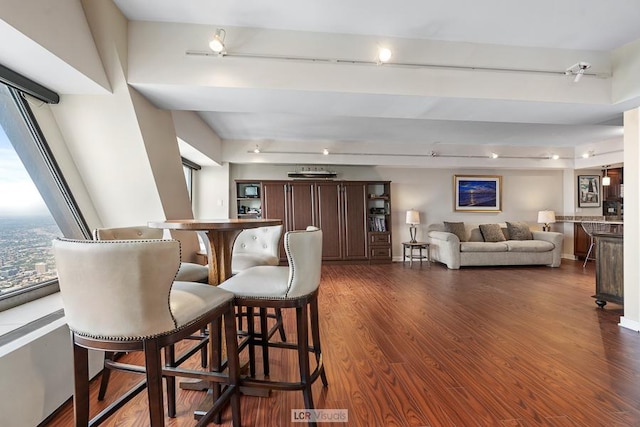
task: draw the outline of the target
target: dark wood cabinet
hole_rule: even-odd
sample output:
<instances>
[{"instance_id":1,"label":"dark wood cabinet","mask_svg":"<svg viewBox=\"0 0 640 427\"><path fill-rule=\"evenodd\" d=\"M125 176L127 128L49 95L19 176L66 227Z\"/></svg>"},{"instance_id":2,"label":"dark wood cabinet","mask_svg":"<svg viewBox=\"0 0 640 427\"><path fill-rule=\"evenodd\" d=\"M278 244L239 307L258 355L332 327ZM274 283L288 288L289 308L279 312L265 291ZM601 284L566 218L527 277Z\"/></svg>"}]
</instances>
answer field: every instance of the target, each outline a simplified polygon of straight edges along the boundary
<instances>
[{"instance_id":1,"label":"dark wood cabinet","mask_svg":"<svg viewBox=\"0 0 640 427\"><path fill-rule=\"evenodd\" d=\"M367 181L261 181L263 218L281 218L287 231L304 229L310 225L317 226L323 230L323 261L361 261L374 260L378 262L391 261L391 230L383 232L383 239L388 245L380 244L381 240L377 240L372 245L369 234L373 231L370 227L369 203L368 198L372 183ZM389 194L386 194L386 210L390 209L389 204ZM376 247L376 251L371 251L370 247ZM283 251L280 258L286 258ZM385 225L390 221L385 217Z\"/></svg>"},{"instance_id":2,"label":"dark wood cabinet","mask_svg":"<svg viewBox=\"0 0 640 427\"><path fill-rule=\"evenodd\" d=\"M584 259L587 255L591 241L589 236L584 230L580 223L574 223L574 256L578 259ZM592 251L590 258L594 258L594 251Z\"/></svg>"},{"instance_id":3,"label":"dark wood cabinet","mask_svg":"<svg viewBox=\"0 0 640 427\"><path fill-rule=\"evenodd\" d=\"M621 187L623 175L623 168L618 168L614 169L610 169L606 170L605 175L610 178L610 185L606 186L602 185L603 195L603 200L616 201L620 201L621 197Z\"/></svg>"},{"instance_id":4,"label":"dark wood cabinet","mask_svg":"<svg viewBox=\"0 0 640 427\"><path fill-rule=\"evenodd\" d=\"M605 233L596 235L596 252L597 256L596 267L596 291L594 297L598 306L603 307L609 302L614 302L619 304L623 304L624 297L623 296L624 287L623 272L623 238L622 234Z\"/></svg>"}]
</instances>

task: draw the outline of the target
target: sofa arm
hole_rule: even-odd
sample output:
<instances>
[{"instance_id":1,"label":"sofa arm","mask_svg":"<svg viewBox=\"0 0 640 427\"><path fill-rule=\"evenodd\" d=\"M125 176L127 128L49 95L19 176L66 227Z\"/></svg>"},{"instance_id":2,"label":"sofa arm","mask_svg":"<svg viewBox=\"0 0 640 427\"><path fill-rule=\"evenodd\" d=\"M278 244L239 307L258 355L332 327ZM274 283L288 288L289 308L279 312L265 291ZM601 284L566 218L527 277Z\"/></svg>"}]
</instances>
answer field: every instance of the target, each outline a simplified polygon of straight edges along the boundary
<instances>
[{"instance_id":1,"label":"sofa arm","mask_svg":"<svg viewBox=\"0 0 640 427\"><path fill-rule=\"evenodd\" d=\"M447 232L435 231L429 231L427 240L430 245L430 256L432 260L446 264L449 269L460 269L460 240L455 234Z\"/></svg>"},{"instance_id":2,"label":"sofa arm","mask_svg":"<svg viewBox=\"0 0 640 427\"><path fill-rule=\"evenodd\" d=\"M551 267L559 267L561 263L563 242L564 237L562 233L556 232L532 231L532 236L534 240L539 240L546 241L550 242L554 244L553 255L553 260L551 264L548 265Z\"/></svg>"}]
</instances>

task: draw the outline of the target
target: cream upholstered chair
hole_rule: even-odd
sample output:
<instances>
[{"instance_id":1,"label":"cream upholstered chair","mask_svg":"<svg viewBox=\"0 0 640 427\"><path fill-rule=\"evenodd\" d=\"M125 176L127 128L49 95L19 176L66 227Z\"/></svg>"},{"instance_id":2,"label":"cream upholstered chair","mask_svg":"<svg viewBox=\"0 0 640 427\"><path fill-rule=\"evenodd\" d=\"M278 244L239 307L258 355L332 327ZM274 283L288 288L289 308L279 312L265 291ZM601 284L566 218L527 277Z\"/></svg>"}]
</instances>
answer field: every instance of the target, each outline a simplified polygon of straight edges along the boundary
<instances>
[{"instance_id":1,"label":"cream upholstered chair","mask_svg":"<svg viewBox=\"0 0 640 427\"><path fill-rule=\"evenodd\" d=\"M180 264L180 242L173 240L85 241L62 239L55 239L53 246L65 316L72 335L74 362L74 409L76 426L87 426L89 422L88 349L108 351L144 351L145 366L141 366L105 361L110 369L117 369L146 374L146 379L121 397L90 422L100 423L146 387L148 391L149 409L151 426L164 426L162 379L166 377L168 416L175 417L175 376L186 376L228 384L227 389L219 398L219 404L203 417L209 421L226 401L231 400L233 425L240 425L239 390L239 369L233 298L233 293L201 283L173 281ZM187 356L175 357L174 342L187 338L207 326L216 331L224 317L229 374L192 370L176 369L193 351L187 351ZM218 351L213 340L208 340L210 359L210 370L220 370L212 355ZM162 366L160 352L165 349L165 367Z\"/></svg>"},{"instance_id":2,"label":"cream upholstered chair","mask_svg":"<svg viewBox=\"0 0 640 427\"><path fill-rule=\"evenodd\" d=\"M326 387L327 383L321 352L318 319L318 303L317 299L321 277L322 243L322 231L313 226L304 231L288 231L284 237L284 244L289 266L257 266L241 271L218 286L234 293L236 305L246 307L249 316L247 336L240 344L241 349L248 346L251 378L241 380L244 385L273 389L290 390L303 390L305 408L314 409L311 388L313 382L320 376ZM261 346L262 351L265 376L269 376L269 347L289 348L298 350L300 381L295 383L255 378L255 345ZM266 320L266 308L295 309L297 322L297 343L270 342L267 335ZM256 308L260 311L260 330L258 334L254 329L253 313ZM316 368L311 373L308 352L315 354ZM312 346L309 345L309 318L311 325Z\"/></svg>"},{"instance_id":3,"label":"cream upholstered chair","mask_svg":"<svg viewBox=\"0 0 640 427\"><path fill-rule=\"evenodd\" d=\"M161 229L157 229L144 226L132 226L130 227L108 228L99 228L94 230L93 234L94 240L128 240L151 239L163 239L164 231ZM181 262L179 270L175 280L184 281L208 283L208 267L200 265L195 263Z\"/></svg>"},{"instance_id":4,"label":"cream upholstered chair","mask_svg":"<svg viewBox=\"0 0 640 427\"><path fill-rule=\"evenodd\" d=\"M282 238L283 225L269 226L250 229L246 229L239 233L234 243L232 254L232 269L233 275L248 268L261 265L278 265L280 260L280 242Z\"/></svg>"}]
</instances>

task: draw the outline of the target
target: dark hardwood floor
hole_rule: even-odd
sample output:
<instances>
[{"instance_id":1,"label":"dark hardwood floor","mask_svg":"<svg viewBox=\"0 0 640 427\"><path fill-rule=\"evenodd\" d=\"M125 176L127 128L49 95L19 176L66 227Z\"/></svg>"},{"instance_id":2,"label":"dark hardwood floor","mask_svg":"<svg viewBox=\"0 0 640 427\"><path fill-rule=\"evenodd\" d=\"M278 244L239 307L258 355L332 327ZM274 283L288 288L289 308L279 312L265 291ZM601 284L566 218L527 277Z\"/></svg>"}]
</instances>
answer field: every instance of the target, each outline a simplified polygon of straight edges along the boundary
<instances>
[{"instance_id":1,"label":"dark hardwood floor","mask_svg":"<svg viewBox=\"0 0 640 427\"><path fill-rule=\"evenodd\" d=\"M323 350L329 385L325 390L318 380L313 389L317 408L348 409L349 422L332 424L338 426L640 426L640 335L617 325L623 308L614 304L598 310L593 298L595 278L593 262L584 271L580 262L563 260L561 268L535 267L467 268L453 272L439 264L408 267L398 263L387 265L324 266L320 295L320 320ZM300 425L291 423L291 409L303 408L301 392L273 392L270 398L242 397L243 426L277 426ZM144 392L104 424L108 426L148 426ZM177 419L167 419L167 426L194 426L192 411L204 397L203 392L179 391ZM297 367L295 352L272 350L272 379L281 374L294 379ZM72 426L72 405L69 401L47 426ZM139 379L134 376L116 373L106 398ZM95 412L101 408L95 398L98 382L93 380L91 402ZM294 331L293 315L285 313L288 330ZM231 425L228 408L223 420L225 426Z\"/></svg>"}]
</instances>

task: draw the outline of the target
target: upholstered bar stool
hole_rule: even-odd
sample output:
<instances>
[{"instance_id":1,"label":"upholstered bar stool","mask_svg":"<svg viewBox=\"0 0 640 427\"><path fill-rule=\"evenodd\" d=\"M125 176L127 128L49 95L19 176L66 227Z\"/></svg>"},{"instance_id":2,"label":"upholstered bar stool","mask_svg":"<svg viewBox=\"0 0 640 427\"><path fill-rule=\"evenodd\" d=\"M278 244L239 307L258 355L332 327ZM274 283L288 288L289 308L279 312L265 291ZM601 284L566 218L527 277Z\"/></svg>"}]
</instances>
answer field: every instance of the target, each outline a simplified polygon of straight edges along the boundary
<instances>
[{"instance_id":1,"label":"upholstered bar stool","mask_svg":"<svg viewBox=\"0 0 640 427\"><path fill-rule=\"evenodd\" d=\"M95 240L129 240L152 239L163 239L164 231L161 229L156 229L143 226L132 226L130 227L108 228L98 228L93 231L93 236ZM175 280L182 281L208 283L208 267L194 263L185 262L181 262L179 270Z\"/></svg>"},{"instance_id":2,"label":"upholstered bar stool","mask_svg":"<svg viewBox=\"0 0 640 427\"><path fill-rule=\"evenodd\" d=\"M286 390L303 390L305 408L314 409L311 386L314 381L321 376L324 386L328 384L324 368L321 351L318 318L318 303L317 299L321 277L322 231L314 227L310 227L305 231L292 231L285 233L284 244L289 266L258 266L243 270L218 286L235 294L235 305L248 307L248 336L240 343L240 348L248 347L251 377L255 377L255 345L262 348L265 377L269 375L269 347L295 349L298 353L300 382L288 382L252 378L242 379L241 384L251 387ZM261 330L258 334L254 329L253 312L257 308L261 310L268 308L296 309L297 343L271 342L266 335L266 328L263 311L260 316ZM309 351L315 355L316 367L311 371L309 360ZM309 319L311 326L312 345L309 347Z\"/></svg>"},{"instance_id":3,"label":"upholstered bar stool","mask_svg":"<svg viewBox=\"0 0 640 427\"><path fill-rule=\"evenodd\" d=\"M168 416L175 417L175 376L197 378L217 384L223 383L225 389L205 416L201 418L200 425L207 424L230 400L234 427L240 425L239 389L239 369L235 319L232 293L206 284L174 281L180 262L180 243L174 240L82 241L56 238L53 244L61 294L67 322L71 332L74 360L74 410L76 426L98 425L146 387L148 391L150 421L151 427L164 426L162 379L166 377ZM90 421L89 413L88 349L116 352L144 351L144 367L105 360L105 368L122 370L146 375L146 379L131 389ZM174 344L207 327L213 330L218 327L224 317L227 354L226 373L186 369L177 367L198 349L189 349L179 357L175 357ZM215 355L220 351L219 344L207 339L209 347L209 368L213 367ZM164 368L161 359L161 349L165 355Z\"/></svg>"}]
</instances>

